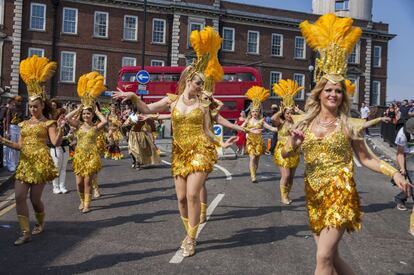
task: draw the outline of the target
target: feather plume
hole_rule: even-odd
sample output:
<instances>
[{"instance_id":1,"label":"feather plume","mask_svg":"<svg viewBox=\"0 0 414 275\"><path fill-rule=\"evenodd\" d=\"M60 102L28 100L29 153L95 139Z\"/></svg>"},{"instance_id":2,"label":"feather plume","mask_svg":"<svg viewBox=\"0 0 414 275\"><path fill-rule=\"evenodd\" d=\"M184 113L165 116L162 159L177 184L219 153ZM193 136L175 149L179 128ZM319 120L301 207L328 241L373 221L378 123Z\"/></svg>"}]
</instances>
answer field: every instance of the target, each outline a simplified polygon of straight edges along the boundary
<instances>
[{"instance_id":1,"label":"feather plume","mask_svg":"<svg viewBox=\"0 0 414 275\"><path fill-rule=\"evenodd\" d=\"M285 80L283 79L278 82L280 83L275 83L272 88L273 92L277 94L279 96L283 98L288 97L292 97L294 96L305 87L299 86L296 82L290 79Z\"/></svg>"},{"instance_id":2,"label":"feather plume","mask_svg":"<svg viewBox=\"0 0 414 275\"><path fill-rule=\"evenodd\" d=\"M94 71L87 74L82 75L79 79L78 81L77 90L79 97L84 98L82 97L96 98L104 91L107 89L103 83L104 81L104 77L97 72Z\"/></svg>"},{"instance_id":3,"label":"feather plume","mask_svg":"<svg viewBox=\"0 0 414 275\"><path fill-rule=\"evenodd\" d=\"M354 94L356 89L356 85L352 83L349 79L346 79L345 82L346 91L348 95L352 97Z\"/></svg>"},{"instance_id":4,"label":"feather plume","mask_svg":"<svg viewBox=\"0 0 414 275\"><path fill-rule=\"evenodd\" d=\"M264 102L270 95L269 90L259 86L252 86L245 94L245 95L249 100L256 101Z\"/></svg>"}]
</instances>

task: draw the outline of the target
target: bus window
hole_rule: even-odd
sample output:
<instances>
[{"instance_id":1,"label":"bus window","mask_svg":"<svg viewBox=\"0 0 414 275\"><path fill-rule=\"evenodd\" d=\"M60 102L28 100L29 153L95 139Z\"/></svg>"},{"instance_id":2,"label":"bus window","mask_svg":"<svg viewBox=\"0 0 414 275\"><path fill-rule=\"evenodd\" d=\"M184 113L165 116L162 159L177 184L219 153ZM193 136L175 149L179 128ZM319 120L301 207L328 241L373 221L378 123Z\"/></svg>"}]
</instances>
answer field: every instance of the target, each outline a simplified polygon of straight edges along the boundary
<instances>
[{"instance_id":1,"label":"bus window","mask_svg":"<svg viewBox=\"0 0 414 275\"><path fill-rule=\"evenodd\" d=\"M180 74L168 74L164 73L163 77L163 81L165 81L178 82L180 77Z\"/></svg>"},{"instance_id":2,"label":"bus window","mask_svg":"<svg viewBox=\"0 0 414 275\"><path fill-rule=\"evenodd\" d=\"M126 73L122 74L121 79L122 82L135 82L136 73L134 72L124 72Z\"/></svg>"},{"instance_id":3,"label":"bus window","mask_svg":"<svg viewBox=\"0 0 414 275\"><path fill-rule=\"evenodd\" d=\"M223 109L225 110L232 111L237 110L237 103L233 101L224 101L223 104L224 104Z\"/></svg>"},{"instance_id":4,"label":"bus window","mask_svg":"<svg viewBox=\"0 0 414 275\"><path fill-rule=\"evenodd\" d=\"M151 73L150 76L150 81L162 81L161 74Z\"/></svg>"},{"instance_id":5,"label":"bus window","mask_svg":"<svg viewBox=\"0 0 414 275\"><path fill-rule=\"evenodd\" d=\"M223 78L223 81L228 82L237 81L237 77L236 74L225 74Z\"/></svg>"},{"instance_id":6,"label":"bus window","mask_svg":"<svg viewBox=\"0 0 414 275\"><path fill-rule=\"evenodd\" d=\"M256 80L255 76L251 73L249 72L245 72L247 73L238 73L237 76L239 82L245 82L252 81L256 81Z\"/></svg>"}]
</instances>

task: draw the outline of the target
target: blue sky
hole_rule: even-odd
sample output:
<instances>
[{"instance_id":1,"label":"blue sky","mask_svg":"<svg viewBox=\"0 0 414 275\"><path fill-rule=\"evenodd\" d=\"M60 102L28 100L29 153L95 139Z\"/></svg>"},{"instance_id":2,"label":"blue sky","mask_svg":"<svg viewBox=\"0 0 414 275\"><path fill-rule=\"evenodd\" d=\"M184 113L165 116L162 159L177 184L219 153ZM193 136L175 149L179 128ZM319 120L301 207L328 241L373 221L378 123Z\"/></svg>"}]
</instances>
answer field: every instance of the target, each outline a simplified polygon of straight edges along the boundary
<instances>
[{"instance_id":1,"label":"blue sky","mask_svg":"<svg viewBox=\"0 0 414 275\"><path fill-rule=\"evenodd\" d=\"M398 35L389 42L388 65L387 101L406 99L414 99L414 30L414 0L373 0L373 21L377 22L381 21L389 24L389 32ZM250 0L231 0L229 1L249 4L254 3L254 5L272 7L289 10L293 10L307 12L311 13L312 0L255 0L254 2Z\"/></svg>"}]
</instances>

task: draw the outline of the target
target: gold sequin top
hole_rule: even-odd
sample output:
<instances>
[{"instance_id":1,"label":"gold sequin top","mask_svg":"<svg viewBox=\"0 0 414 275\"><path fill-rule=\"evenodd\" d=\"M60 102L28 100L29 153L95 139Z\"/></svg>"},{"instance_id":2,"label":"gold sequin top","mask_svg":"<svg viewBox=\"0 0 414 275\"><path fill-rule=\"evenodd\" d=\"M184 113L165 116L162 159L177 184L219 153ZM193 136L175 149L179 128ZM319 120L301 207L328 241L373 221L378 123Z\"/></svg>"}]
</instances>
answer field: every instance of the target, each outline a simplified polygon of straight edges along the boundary
<instances>
[{"instance_id":1,"label":"gold sequin top","mask_svg":"<svg viewBox=\"0 0 414 275\"><path fill-rule=\"evenodd\" d=\"M206 134L204 130L204 112L200 107L196 108L185 114L180 112L175 106L172 111L171 121L172 120L173 139L172 162L172 170L173 176L180 176L185 178L190 174L196 172L203 172L210 173L213 169L214 164L217 162L217 153L214 144Z\"/></svg>"},{"instance_id":2,"label":"gold sequin top","mask_svg":"<svg viewBox=\"0 0 414 275\"><path fill-rule=\"evenodd\" d=\"M274 161L277 166L285 168L294 168L298 166L300 158L300 154L299 149L297 152L286 158L282 157L282 153L281 155L282 150L285 146L289 138L290 134L291 125L292 124L284 122L282 127L278 131L278 139L277 144L275 148L274 155Z\"/></svg>"},{"instance_id":3,"label":"gold sequin top","mask_svg":"<svg viewBox=\"0 0 414 275\"><path fill-rule=\"evenodd\" d=\"M120 130L121 125L122 127L122 122L117 115L110 115L109 114L108 119L110 134L109 139L110 139L115 142L120 142L123 138L122 132Z\"/></svg>"},{"instance_id":4,"label":"gold sequin top","mask_svg":"<svg viewBox=\"0 0 414 275\"><path fill-rule=\"evenodd\" d=\"M16 180L18 180L30 184L43 184L54 179L54 178L58 176L58 172L54 164L48 146L47 148L48 132L48 128L56 122L52 120L48 120L34 124L29 123L29 121L24 121L18 124L21 129L22 147L20 151L20 158L16 173Z\"/></svg>"},{"instance_id":5,"label":"gold sequin top","mask_svg":"<svg viewBox=\"0 0 414 275\"><path fill-rule=\"evenodd\" d=\"M318 138L308 129L304 130L305 138L301 148L304 154L305 168L305 188L308 212L312 231L318 234L326 227L345 228L350 231L360 228L361 213L359 198L353 177L353 156L350 138L346 136L338 125L338 129L328 134L323 138Z\"/></svg>"},{"instance_id":6,"label":"gold sequin top","mask_svg":"<svg viewBox=\"0 0 414 275\"><path fill-rule=\"evenodd\" d=\"M76 132L77 142L73 162L73 169L75 174L84 177L91 176L99 172L101 168L101 161L99 151L97 144L97 139L99 132L96 127L92 127L87 130L83 130L81 126Z\"/></svg>"},{"instance_id":7,"label":"gold sequin top","mask_svg":"<svg viewBox=\"0 0 414 275\"><path fill-rule=\"evenodd\" d=\"M247 135L246 146L246 150L247 154L251 155L252 154L256 156L262 155L265 151L265 147L262 135L262 133L254 134L256 133L248 133ZM249 119L246 125L246 128L251 129L255 128L258 129L263 129L264 122L263 118L254 123L253 124L252 119Z\"/></svg>"}]
</instances>

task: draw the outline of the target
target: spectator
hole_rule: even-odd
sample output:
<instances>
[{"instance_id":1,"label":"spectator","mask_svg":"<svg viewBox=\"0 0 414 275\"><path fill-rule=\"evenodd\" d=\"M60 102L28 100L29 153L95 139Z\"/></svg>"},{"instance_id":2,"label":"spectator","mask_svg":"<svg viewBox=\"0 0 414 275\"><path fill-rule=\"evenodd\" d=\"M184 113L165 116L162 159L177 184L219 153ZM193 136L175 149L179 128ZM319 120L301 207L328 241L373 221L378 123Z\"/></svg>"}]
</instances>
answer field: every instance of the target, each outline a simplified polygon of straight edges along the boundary
<instances>
[{"instance_id":1,"label":"spectator","mask_svg":"<svg viewBox=\"0 0 414 275\"><path fill-rule=\"evenodd\" d=\"M367 121L368 121L369 116L370 114L370 110L368 106L367 107L365 102L363 102L362 101L360 110L361 118L362 119L363 119ZM369 131L367 127L366 130L366 134L369 135Z\"/></svg>"},{"instance_id":2,"label":"spectator","mask_svg":"<svg viewBox=\"0 0 414 275\"><path fill-rule=\"evenodd\" d=\"M391 119L391 123L395 125L396 123L397 125L397 115L394 104L389 104L388 108L387 109L384 113L384 116L389 117Z\"/></svg>"},{"instance_id":3,"label":"spectator","mask_svg":"<svg viewBox=\"0 0 414 275\"><path fill-rule=\"evenodd\" d=\"M399 122L403 124L409 119L409 114L408 114L411 107L409 106L408 101L409 100L403 100L402 104L399 109L400 109L400 120Z\"/></svg>"},{"instance_id":4,"label":"spectator","mask_svg":"<svg viewBox=\"0 0 414 275\"><path fill-rule=\"evenodd\" d=\"M412 100L411 99L409 105L410 107L408 113L409 118L414 117L414 101Z\"/></svg>"},{"instance_id":5,"label":"spectator","mask_svg":"<svg viewBox=\"0 0 414 275\"><path fill-rule=\"evenodd\" d=\"M401 174L405 175L411 183L413 183L414 177L414 126L414 118L410 118L412 119L407 120L405 124L399 131L396 138L395 142L397 146L397 161L400 168ZM408 209L405 205L408 198L408 196L404 193L400 193L394 197L397 204L397 209L404 211ZM410 234L414 236L414 207L411 214L410 223L410 228L409 230ZM411 188L411 196L414 201L413 188Z\"/></svg>"}]
</instances>

